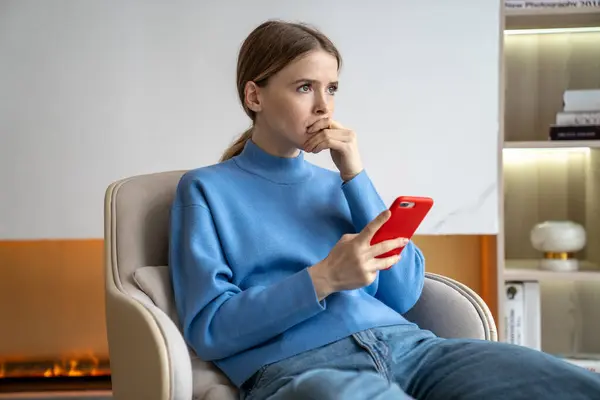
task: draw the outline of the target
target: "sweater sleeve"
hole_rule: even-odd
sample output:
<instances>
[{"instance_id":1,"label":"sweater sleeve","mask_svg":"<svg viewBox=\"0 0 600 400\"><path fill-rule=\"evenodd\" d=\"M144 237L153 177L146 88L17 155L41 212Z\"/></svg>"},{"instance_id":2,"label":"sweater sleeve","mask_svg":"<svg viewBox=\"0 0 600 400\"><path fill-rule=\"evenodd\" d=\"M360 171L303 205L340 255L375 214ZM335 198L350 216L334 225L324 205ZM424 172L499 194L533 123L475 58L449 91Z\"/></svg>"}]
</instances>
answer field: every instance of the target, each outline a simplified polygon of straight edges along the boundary
<instances>
[{"instance_id":1,"label":"sweater sleeve","mask_svg":"<svg viewBox=\"0 0 600 400\"><path fill-rule=\"evenodd\" d=\"M176 306L181 321L184 338L201 359L208 361L222 359L267 341L299 323L325 310L325 300L319 302L307 268L269 286L258 286L242 290L232 282L233 274L225 259L210 211L206 205L194 204L173 206L171 215L170 264Z\"/></svg>"},{"instance_id":2,"label":"sweater sleeve","mask_svg":"<svg viewBox=\"0 0 600 400\"><path fill-rule=\"evenodd\" d=\"M414 306L421 295L424 283L425 264L422 252L411 240L404 248L399 262L389 269L380 271L377 278L374 296L399 313L404 314ZM347 200L355 229L359 232L370 222L387 208L364 170L351 180L343 184L342 189Z\"/></svg>"}]
</instances>

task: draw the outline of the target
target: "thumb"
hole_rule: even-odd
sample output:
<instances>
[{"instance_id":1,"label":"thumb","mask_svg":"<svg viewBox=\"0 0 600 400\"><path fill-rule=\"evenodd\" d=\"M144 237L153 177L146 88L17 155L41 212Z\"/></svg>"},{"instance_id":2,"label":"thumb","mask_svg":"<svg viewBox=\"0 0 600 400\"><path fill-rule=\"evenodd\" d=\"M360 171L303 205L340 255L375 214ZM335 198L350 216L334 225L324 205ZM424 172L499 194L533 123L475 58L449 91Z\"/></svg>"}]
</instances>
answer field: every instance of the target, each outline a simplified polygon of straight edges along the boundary
<instances>
[{"instance_id":1,"label":"thumb","mask_svg":"<svg viewBox=\"0 0 600 400\"><path fill-rule=\"evenodd\" d=\"M339 242L343 243L346 242L350 241L359 235L357 234L345 234L340 238Z\"/></svg>"}]
</instances>

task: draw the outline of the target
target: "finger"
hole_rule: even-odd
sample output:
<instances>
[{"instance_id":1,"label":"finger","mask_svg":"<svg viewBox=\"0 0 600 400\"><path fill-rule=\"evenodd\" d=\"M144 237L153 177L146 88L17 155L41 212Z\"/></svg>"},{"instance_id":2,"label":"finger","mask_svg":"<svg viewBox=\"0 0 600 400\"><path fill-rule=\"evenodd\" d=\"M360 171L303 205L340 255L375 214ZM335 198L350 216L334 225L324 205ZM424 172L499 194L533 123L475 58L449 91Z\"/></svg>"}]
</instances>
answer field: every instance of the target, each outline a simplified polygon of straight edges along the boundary
<instances>
[{"instance_id":1,"label":"finger","mask_svg":"<svg viewBox=\"0 0 600 400\"><path fill-rule=\"evenodd\" d=\"M332 140L326 138L314 146L309 152L316 154L317 154L324 150L328 148L333 148L332 145Z\"/></svg>"},{"instance_id":2,"label":"finger","mask_svg":"<svg viewBox=\"0 0 600 400\"><path fill-rule=\"evenodd\" d=\"M316 154L326 149L330 149L339 151L343 151L345 146L346 146L346 143L342 141L330 138L326 138L326 139L319 143L313 148L311 152Z\"/></svg>"},{"instance_id":3,"label":"finger","mask_svg":"<svg viewBox=\"0 0 600 400\"><path fill-rule=\"evenodd\" d=\"M408 243L408 239L404 238L395 238L397 239L387 240L372 246L369 252L370 256L375 257L386 253L389 251L398 249L404 246Z\"/></svg>"},{"instance_id":4,"label":"finger","mask_svg":"<svg viewBox=\"0 0 600 400\"><path fill-rule=\"evenodd\" d=\"M347 130L333 129L324 129L322 132L328 136L334 138L335 138L341 141L350 142L352 139L352 132Z\"/></svg>"},{"instance_id":5,"label":"finger","mask_svg":"<svg viewBox=\"0 0 600 400\"><path fill-rule=\"evenodd\" d=\"M334 120L330 120L330 123L329 128L334 129L346 129L340 123Z\"/></svg>"},{"instance_id":6,"label":"finger","mask_svg":"<svg viewBox=\"0 0 600 400\"><path fill-rule=\"evenodd\" d=\"M349 142L350 140L347 136L343 131L336 131L325 129L315 135L305 142L304 150L308 152L314 152L319 144L326 140L336 140L341 143L344 142ZM339 146L332 145L332 148L338 149ZM329 147L320 148L321 152L323 149Z\"/></svg>"},{"instance_id":7,"label":"finger","mask_svg":"<svg viewBox=\"0 0 600 400\"><path fill-rule=\"evenodd\" d=\"M394 255L384 258L378 258L374 259L372 264L375 271L378 271L388 269L395 264L398 263L402 256L398 255Z\"/></svg>"},{"instance_id":8,"label":"finger","mask_svg":"<svg viewBox=\"0 0 600 400\"><path fill-rule=\"evenodd\" d=\"M330 121L328 118L324 118L317 121L310 126L308 127L307 132L310 133L315 133L319 131L330 127Z\"/></svg>"},{"instance_id":9,"label":"finger","mask_svg":"<svg viewBox=\"0 0 600 400\"><path fill-rule=\"evenodd\" d=\"M305 146L305 150L310 151L319 143L325 139L323 138L329 138L337 140L341 142L351 142L352 139L351 134L345 131L336 130L324 129L306 141Z\"/></svg>"},{"instance_id":10,"label":"finger","mask_svg":"<svg viewBox=\"0 0 600 400\"><path fill-rule=\"evenodd\" d=\"M317 144L326 139L327 137L326 132L322 131L313 136L305 142L304 146L304 150L308 152L311 152Z\"/></svg>"},{"instance_id":11,"label":"finger","mask_svg":"<svg viewBox=\"0 0 600 400\"><path fill-rule=\"evenodd\" d=\"M367 224L359 234L360 239L370 244L371 241L376 232L380 229L389 218L391 214L388 208L382 212L368 224Z\"/></svg>"},{"instance_id":12,"label":"finger","mask_svg":"<svg viewBox=\"0 0 600 400\"><path fill-rule=\"evenodd\" d=\"M319 131L328 127L330 122L326 119L320 119L315 122L307 128L307 132L310 133L315 133Z\"/></svg>"}]
</instances>

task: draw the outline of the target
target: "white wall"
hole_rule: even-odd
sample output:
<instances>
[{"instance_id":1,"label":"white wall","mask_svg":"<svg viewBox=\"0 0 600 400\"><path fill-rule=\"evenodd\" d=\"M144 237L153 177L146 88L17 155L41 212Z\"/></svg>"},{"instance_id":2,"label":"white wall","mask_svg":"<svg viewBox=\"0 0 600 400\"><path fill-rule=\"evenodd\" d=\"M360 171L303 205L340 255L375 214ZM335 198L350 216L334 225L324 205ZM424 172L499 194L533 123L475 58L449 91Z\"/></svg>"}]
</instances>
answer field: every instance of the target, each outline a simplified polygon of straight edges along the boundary
<instances>
[{"instance_id":1,"label":"white wall","mask_svg":"<svg viewBox=\"0 0 600 400\"><path fill-rule=\"evenodd\" d=\"M59 1L3 0L0 9L0 238L81 238L102 236L103 196L108 183L130 175L173 169L185 169L214 163L233 138L249 124L238 103L235 88L235 62L238 46L251 29L266 18L305 20L318 26L337 43L345 59L335 118L357 131L365 165L387 203L400 194L433 196L438 203L419 233L497 233L497 151L498 135L500 3L493 1L464 0L459 7L448 1L384 0L365 2L343 0L290 2L261 0L251 1ZM323 155L308 158L323 166L334 167Z\"/></svg>"}]
</instances>

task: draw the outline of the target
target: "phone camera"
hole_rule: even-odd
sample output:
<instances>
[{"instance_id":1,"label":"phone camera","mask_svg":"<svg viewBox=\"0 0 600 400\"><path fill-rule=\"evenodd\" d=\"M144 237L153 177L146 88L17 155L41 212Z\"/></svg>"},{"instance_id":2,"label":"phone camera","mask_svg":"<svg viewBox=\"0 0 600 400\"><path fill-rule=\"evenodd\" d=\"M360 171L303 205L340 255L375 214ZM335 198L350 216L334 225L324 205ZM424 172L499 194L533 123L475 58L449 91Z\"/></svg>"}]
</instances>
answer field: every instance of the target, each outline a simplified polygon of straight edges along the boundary
<instances>
[{"instance_id":1,"label":"phone camera","mask_svg":"<svg viewBox=\"0 0 600 400\"><path fill-rule=\"evenodd\" d=\"M401 208L410 208L414 206L414 202L410 202L404 201L405 202L401 202L400 205Z\"/></svg>"}]
</instances>

